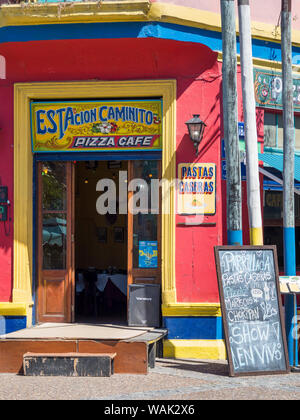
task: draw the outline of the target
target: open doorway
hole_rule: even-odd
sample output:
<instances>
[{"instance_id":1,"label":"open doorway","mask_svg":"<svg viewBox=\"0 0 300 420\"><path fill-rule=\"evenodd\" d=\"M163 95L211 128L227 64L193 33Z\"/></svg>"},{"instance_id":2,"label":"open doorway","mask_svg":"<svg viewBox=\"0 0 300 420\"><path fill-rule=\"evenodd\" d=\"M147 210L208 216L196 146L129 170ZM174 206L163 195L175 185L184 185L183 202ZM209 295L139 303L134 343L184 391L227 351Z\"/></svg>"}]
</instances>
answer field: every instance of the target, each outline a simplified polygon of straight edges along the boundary
<instances>
[{"instance_id":1,"label":"open doorway","mask_svg":"<svg viewBox=\"0 0 300 420\"><path fill-rule=\"evenodd\" d=\"M125 161L40 161L37 166L37 255L37 322L77 322L126 324L134 306L127 304L133 287L143 293L161 284L161 216L159 212L160 192L156 181L160 179L161 165L159 160L129 160ZM115 211L107 211L105 189L105 183L99 188L99 181L104 181L113 186ZM150 301L146 295L137 300L143 305ZM103 205L101 213L98 206L100 197ZM145 317L141 322L149 322Z\"/></svg>"},{"instance_id":2,"label":"open doorway","mask_svg":"<svg viewBox=\"0 0 300 420\"><path fill-rule=\"evenodd\" d=\"M108 179L114 183L116 190L116 197L119 198L119 175L121 171L127 171L128 161L84 161L76 163L75 172L75 322L113 323L126 324L127 318L127 214L119 214L118 207L118 198L116 202L116 212L101 214L97 211L96 204L98 198L101 193L95 189L99 180Z\"/></svg>"}]
</instances>

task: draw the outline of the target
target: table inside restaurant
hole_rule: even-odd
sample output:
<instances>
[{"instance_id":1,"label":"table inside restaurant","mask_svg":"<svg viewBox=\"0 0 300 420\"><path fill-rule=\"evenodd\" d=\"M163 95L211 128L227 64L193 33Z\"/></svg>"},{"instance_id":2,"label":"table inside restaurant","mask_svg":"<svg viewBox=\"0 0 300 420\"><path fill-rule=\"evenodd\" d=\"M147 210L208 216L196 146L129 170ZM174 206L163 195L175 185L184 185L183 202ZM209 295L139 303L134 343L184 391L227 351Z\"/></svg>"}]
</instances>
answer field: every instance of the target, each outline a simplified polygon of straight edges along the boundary
<instances>
[{"instance_id":1,"label":"table inside restaurant","mask_svg":"<svg viewBox=\"0 0 300 420\"><path fill-rule=\"evenodd\" d=\"M92 314L97 315L101 307L111 309L113 305L124 304L126 303L127 289L127 274L121 273L105 273L94 270L87 270L85 271L81 271L77 273L76 286L77 301L79 309L79 313Z\"/></svg>"},{"instance_id":2,"label":"table inside restaurant","mask_svg":"<svg viewBox=\"0 0 300 420\"><path fill-rule=\"evenodd\" d=\"M95 284L97 288L100 292L104 292L106 286L109 279L123 294L123 295L127 296L127 275L123 274L97 274L97 279Z\"/></svg>"}]
</instances>

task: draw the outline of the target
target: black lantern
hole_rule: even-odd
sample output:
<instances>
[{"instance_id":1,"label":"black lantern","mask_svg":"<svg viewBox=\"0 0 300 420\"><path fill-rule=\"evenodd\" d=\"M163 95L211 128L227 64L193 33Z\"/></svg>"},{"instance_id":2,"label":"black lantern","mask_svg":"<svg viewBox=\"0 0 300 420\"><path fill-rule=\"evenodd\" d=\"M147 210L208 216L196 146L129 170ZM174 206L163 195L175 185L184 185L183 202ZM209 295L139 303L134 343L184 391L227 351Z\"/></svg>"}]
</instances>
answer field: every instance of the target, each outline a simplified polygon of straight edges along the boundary
<instances>
[{"instance_id":1,"label":"black lantern","mask_svg":"<svg viewBox=\"0 0 300 420\"><path fill-rule=\"evenodd\" d=\"M192 119L191 119L185 123L187 125L189 133L190 138L193 143L196 150L196 155L198 155L198 148L203 136L204 130L206 126L206 124L200 119L199 114L194 114Z\"/></svg>"}]
</instances>

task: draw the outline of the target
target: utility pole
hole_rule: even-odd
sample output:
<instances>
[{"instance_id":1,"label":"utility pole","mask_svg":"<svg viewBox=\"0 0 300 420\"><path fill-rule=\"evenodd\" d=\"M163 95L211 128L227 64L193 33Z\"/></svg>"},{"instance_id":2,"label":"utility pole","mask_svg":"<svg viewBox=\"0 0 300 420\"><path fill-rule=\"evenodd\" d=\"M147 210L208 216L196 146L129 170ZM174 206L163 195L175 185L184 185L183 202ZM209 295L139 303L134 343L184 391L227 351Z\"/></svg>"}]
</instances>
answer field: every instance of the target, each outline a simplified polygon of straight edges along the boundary
<instances>
[{"instance_id":1,"label":"utility pole","mask_svg":"<svg viewBox=\"0 0 300 420\"><path fill-rule=\"evenodd\" d=\"M246 155L247 199L250 229L250 245L263 245L262 221L260 191L258 160L257 135L256 118L256 110L254 90L253 75L252 50L251 31L251 21L249 0L238 0L239 28L240 48L242 79L243 106L245 134Z\"/></svg>"},{"instance_id":2,"label":"utility pole","mask_svg":"<svg viewBox=\"0 0 300 420\"><path fill-rule=\"evenodd\" d=\"M293 97L292 62L291 25L291 0L282 0L281 17L281 39L282 61L282 71L283 91L282 95L283 105L283 127L284 143L283 147L284 151L283 160L283 231L284 253L284 268L286 277L296 275L295 236L294 194L294 150L295 146L294 135L294 120ZM296 334L296 318L297 314L296 299L295 294L290 294L285 297L285 317L289 356L290 364L293 366L298 364L298 354Z\"/></svg>"},{"instance_id":3,"label":"utility pole","mask_svg":"<svg viewBox=\"0 0 300 420\"><path fill-rule=\"evenodd\" d=\"M238 126L237 103L237 75L236 40L235 5L234 0L221 0L222 39L223 60L222 67L223 103L223 116L224 136L226 160L227 196L227 239L229 245L242 245L242 230L241 189L241 177L239 151Z\"/></svg>"}]
</instances>

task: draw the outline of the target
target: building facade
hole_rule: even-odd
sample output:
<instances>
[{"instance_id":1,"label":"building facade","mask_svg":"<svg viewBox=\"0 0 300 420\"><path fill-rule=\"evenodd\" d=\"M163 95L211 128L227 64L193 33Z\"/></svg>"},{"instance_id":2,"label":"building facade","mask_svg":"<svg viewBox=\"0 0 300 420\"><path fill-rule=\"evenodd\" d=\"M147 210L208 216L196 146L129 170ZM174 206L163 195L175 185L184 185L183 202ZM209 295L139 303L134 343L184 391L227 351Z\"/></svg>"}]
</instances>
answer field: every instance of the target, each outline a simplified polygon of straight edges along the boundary
<instances>
[{"instance_id":1,"label":"building facade","mask_svg":"<svg viewBox=\"0 0 300 420\"><path fill-rule=\"evenodd\" d=\"M117 307L126 314L129 284L160 285L162 325L169 330L164 345L165 357L226 358L214 256L214 246L226 244L226 172L222 129L222 40L219 1L189 0L123 0L93 2L33 2L1 5L0 44L0 135L2 147L0 158L0 176L3 209L0 227L0 298L1 332L6 333L40 322L74 322L89 316L101 316L96 309L103 307L105 318L112 321ZM251 2L254 75L257 106L258 151L261 164L280 179L280 165L273 163L282 150L280 89L281 49L278 23L281 1L266 0L263 6L256 0ZM98 213L96 204L103 189L96 189L99 179L107 178L116 181L120 193L120 170L126 173L126 183L136 178L143 179L148 186L153 178L164 179L168 187L162 187L160 212L133 213L116 211L115 218ZM260 174L266 243L280 243L280 219L280 183L272 184ZM293 10L293 68L295 77L296 145L299 149L300 55L300 10ZM185 124L194 114L199 114L206 125L197 155ZM243 213L243 242L249 244L246 187L242 167ZM241 153L245 147L242 128L243 118L240 69L237 65ZM97 287L82 297L80 281L94 276ZM105 294L108 276L111 290ZM128 203L133 191L126 189ZM239 55L239 40L237 36L237 51ZM177 178L179 188L173 183Z\"/></svg>"}]
</instances>

